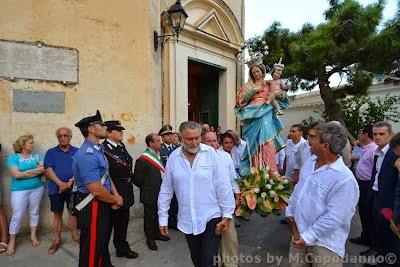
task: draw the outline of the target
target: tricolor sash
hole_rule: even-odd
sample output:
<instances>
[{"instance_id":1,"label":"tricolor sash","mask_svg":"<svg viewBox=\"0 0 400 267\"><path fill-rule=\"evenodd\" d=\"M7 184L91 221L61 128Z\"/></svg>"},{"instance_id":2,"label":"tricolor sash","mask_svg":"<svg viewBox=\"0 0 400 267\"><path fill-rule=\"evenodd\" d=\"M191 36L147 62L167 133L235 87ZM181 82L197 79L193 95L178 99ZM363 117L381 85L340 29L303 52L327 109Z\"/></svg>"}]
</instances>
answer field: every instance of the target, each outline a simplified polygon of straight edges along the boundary
<instances>
[{"instance_id":1,"label":"tricolor sash","mask_svg":"<svg viewBox=\"0 0 400 267\"><path fill-rule=\"evenodd\" d=\"M140 156L142 157L150 163L155 167L160 170L160 171L162 174L166 171L165 170L164 166L162 162L158 156L148 149L146 149L146 151Z\"/></svg>"}]
</instances>

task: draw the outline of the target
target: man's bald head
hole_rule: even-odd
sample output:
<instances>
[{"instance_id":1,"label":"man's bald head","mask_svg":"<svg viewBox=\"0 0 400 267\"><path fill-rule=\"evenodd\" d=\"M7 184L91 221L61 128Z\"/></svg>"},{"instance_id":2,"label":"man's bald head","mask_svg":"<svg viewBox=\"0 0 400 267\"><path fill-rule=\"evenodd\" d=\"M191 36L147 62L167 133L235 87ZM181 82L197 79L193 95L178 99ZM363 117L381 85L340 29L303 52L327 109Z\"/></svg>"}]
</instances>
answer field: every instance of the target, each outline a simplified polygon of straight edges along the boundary
<instances>
[{"instance_id":1,"label":"man's bald head","mask_svg":"<svg viewBox=\"0 0 400 267\"><path fill-rule=\"evenodd\" d=\"M216 149L218 149L219 145L218 143L217 136L215 133L215 132L208 131L203 135L203 139L202 141L203 143L212 147Z\"/></svg>"}]
</instances>

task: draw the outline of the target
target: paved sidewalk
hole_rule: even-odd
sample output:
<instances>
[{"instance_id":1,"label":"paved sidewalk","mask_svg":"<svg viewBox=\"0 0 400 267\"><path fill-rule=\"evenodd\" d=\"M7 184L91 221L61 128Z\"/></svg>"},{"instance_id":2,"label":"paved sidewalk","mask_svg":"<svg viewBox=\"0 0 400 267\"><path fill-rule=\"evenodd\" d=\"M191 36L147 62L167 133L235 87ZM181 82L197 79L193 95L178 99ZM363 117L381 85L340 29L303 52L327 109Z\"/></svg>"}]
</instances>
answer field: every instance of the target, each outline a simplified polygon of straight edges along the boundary
<instances>
[{"instance_id":1,"label":"paved sidewalk","mask_svg":"<svg viewBox=\"0 0 400 267\"><path fill-rule=\"evenodd\" d=\"M241 221L241 227L237 228L241 253L243 261L240 265L241 267L276 266L288 267L288 252L290 236L288 226L279 224L279 216L271 216L263 218L255 214L252 216L250 221ZM139 258L131 260L116 257L114 248L110 241L110 251L112 259L112 263L117 267L129 266L148 267L188 267L192 266L186 242L184 235L176 231L171 231L171 241L167 242L156 241L159 247L159 251L150 251L145 244L145 238L143 232L143 219L131 219L128 231L129 235L128 240L132 248L139 253ZM69 266L77 266L78 252L78 246L71 242L69 232L65 231L63 232L64 245L52 256L47 256L47 250L51 243L53 234L49 233L40 235L42 244L38 248L33 248L27 236L19 236L17 245L16 256L10 257L4 253L0 255L0 266L21 267L38 267L55 266L60 267ZM360 228L359 220L356 216L353 221L352 231L350 236L359 236ZM347 249L350 254L358 255L365 247L348 244ZM275 262L267 261L267 255L283 257L282 263L279 265ZM358 267L362 264L347 264L344 266L353 266ZM260 258L262 262L254 263Z\"/></svg>"}]
</instances>

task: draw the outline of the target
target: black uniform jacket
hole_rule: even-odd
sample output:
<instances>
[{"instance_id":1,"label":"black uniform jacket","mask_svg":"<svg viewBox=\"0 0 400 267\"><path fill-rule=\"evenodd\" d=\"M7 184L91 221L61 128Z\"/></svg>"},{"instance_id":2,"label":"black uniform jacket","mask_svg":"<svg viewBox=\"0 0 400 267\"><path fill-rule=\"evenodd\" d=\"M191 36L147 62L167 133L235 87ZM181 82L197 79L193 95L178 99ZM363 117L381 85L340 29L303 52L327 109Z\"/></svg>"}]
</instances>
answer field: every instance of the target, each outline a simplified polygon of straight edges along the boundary
<instances>
[{"instance_id":1,"label":"black uniform jacket","mask_svg":"<svg viewBox=\"0 0 400 267\"><path fill-rule=\"evenodd\" d=\"M134 204L134 199L132 179L132 168L133 160L126 149L124 144L120 143L116 147L112 144L106 140L103 143L105 150L106 151L112 154L116 157L122 162L126 163L126 166L120 163L113 157L112 157L106 153L105 154L109 163L109 172L112 179L118 192L123 198L124 203L122 208L128 208Z\"/></svg>"}]
</instances>

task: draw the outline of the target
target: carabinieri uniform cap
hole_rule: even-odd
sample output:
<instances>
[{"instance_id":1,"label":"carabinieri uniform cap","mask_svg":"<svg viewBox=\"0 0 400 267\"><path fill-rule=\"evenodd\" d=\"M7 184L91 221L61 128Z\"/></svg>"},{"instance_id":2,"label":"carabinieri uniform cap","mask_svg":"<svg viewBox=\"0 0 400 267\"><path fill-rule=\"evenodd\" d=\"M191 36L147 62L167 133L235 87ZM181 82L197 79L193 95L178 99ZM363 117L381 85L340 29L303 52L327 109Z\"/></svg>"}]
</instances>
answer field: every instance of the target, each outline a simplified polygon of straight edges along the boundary
<instances>
[{"instance_id":1,"label":"carabinieri uniform cap","mask_svg":"<svg viewBox=\"0 0 400 267\"><path fill-rule=\"evenodd\" d=\"M112 120L110 121L106 121L104 122L107 127L107 131L110 132L113 130L122 131L120 130L125 130L125 128L121 126L121 125L120 121L116 120Z\"/></svg>"},{"instance_id":2,"label":"carabinieri uniform cap","mask_svg":"<svg viewBox=\"0 0 400 267\"><path fill-rule=\"evenodd\" d=\"M158 133L159 136L161 136L165 134L172 133L172 126L168 124L166 125L164 125L160 130Z\"/></svg>"},{"instance_id":3,"label":"carabinieri uniform cap","mask_svg":"<svg viewBox=\"0 0 400 267\"><path fill-rule=\"evenodd\" d=\"M81 129L82 128L84 128L94 124L99 124L103 126L106 124L102 121L101 115L98 109L96 112L96 115L92 116L86 117L82 119L74 125L77 127Z\"/></svg>"}]
</instances>

